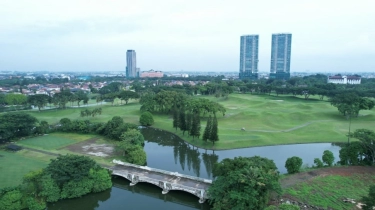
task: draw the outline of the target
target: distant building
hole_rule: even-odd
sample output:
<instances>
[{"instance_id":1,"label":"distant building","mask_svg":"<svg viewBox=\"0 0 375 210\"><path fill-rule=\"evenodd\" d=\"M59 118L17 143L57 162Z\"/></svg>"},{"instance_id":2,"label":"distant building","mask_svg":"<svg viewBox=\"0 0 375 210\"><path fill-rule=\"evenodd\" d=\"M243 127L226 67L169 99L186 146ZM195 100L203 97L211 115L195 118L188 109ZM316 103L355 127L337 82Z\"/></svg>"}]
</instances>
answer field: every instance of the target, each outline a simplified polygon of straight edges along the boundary
<instances>
[{"instance_id":1,"label":"distant building","mask_svg":"<svg viewBox=\"0 0 375 210\"><path fill-rule=\"evenodd\" d=\"M259 35L244 35L240 37L240 61L239 78L242 79L248 78L249 79L258 79L258 53Z\"/></svg>"},{"instance_id":2,"label":"distant building","mask_svg":"<svg viewBox=\"0 0 375 210\"><path fill-rule=\"evenodd\" d=\"M272 34L272 42L271 57L270 78L275 79L289 79L290 77L290 72L291 52L291 48L292 34L286 33L279 33L277 34Z\"/></svg>"},{"instance_id":3,"label":"distant building","mask_svg":"<svg viewBox=\"0 0 375 210\"><path fill-rule=\"evenodd\" d=\"M127 50L126 57L127 64L126 69L126 77L129 78L133 78L137 77L136 59L136 54L135 50Z\"/></svg>"},{"instance_id":4,"label":"distant building","mask_svg":"<svg viewBox=\"0 0 375 210\"><path fill-rule=\"evenodd\" d=\"M335 76L329 76L328 79L327 83L342 84L361 84L361 77L357 76L343 76L337 75Z\"/></svg>"},{"instance_id":5,"label":"distant building","mask_svg":"<svg viewBox=\"0 0 375 210\"><path fill-rule=\"evenodd\" d=\"M152 70L147 71L143 71L140 73L140 77L142 78L149 77L155 77L159 78L164 76L163 72L161 71L155 71L151 69Z\"/></svg>"}]
</instances>

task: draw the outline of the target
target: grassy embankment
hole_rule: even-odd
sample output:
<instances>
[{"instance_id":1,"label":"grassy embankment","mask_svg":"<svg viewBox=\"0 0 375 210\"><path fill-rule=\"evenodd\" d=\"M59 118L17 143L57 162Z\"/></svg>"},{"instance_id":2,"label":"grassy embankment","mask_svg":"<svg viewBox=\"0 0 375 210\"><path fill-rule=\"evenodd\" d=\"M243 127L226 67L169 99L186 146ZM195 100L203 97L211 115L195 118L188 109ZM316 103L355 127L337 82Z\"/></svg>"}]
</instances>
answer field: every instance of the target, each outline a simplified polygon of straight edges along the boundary
<instances>
[{"instance_id":1,"label":"grassy embankment","mask_svg":"<svg viewBox=\"0 0 375 210\"><path fill-rule=\"evenodd\" d=\"M207 97L210 99L219 102L227 109L226 116L218 115L219 127L219 135L220 141L213 146L212 143L189 137L187 135L183 136L181 131L176 131L172 127L172 119L171 115L159 114L154 114L155 123L154 127L169 131L174 133L195 146L211 149L228 149L257 146L261 146L283 144L306 143L321 142L340 142L348 140L346 136L348 129L349 121L338 112L336 108L332 106L326 101L321 101L315 98L308 100L291 96L276 96L241 94L231 94L228 99L221 98ZM112 106L108 104L102 106L103 114L99 116L86 118L93 121L102 122L106 122L114 116L122 116L125 122L138 123L140 113L139 109L140 105L134 101L127 105L117 106ZM29 112L40 120L45 120L51 123L57 123L62 117L67 117L71 119L79 119L80 110L86 109L86 107L62 110L45 110L41 112ZM352 130L363 128L372 129L375 118L375 110L360 111L360 117L352 119ZM203 133L206 122L204 117L201 122L202 126L201 135ZM241 131L242 126L247 130Z\"/></svg>"},{"instance_id":2,"label":"grassy embankment","mask_svg":"<svg viewBox=\"0 0 375 210\"><path fill-rule=\"evenodd\" d=\"M349 176L332 175L326 176L320 176L308 181L300 183L292 187L288 188L284 190L284 195L288 195L293 197L297 199L302 202L321 207L333 209L353 209L354 204L348 203L344 203L343 199L349 198L354 199L358 202L362 196L366 196L368 193L369 183L375 183L375 176L372 174L353 174Z\"/></svg>"},{"instance_id":3,"label":"grassy embankment","mask_svg":"<svg viewBox=\"0 0 375 210\"><path fill-rule=\"evenodd\" d=\"M66 146L74 144L91 139L94 137L99 139L95 143L104 143L105 141L94 135L62 133L54 133L48 135L17 141L18 145L42 151L33 151L26 149L17 152L1 151L0 149L0 169L2 173L0 173L0 188L9 187L20 184L23 176L30 171L41 169L48 165L51 159L55 158L59 154L64 155L68 153L73 154L80 154L67 150ZM99 163L109 165L112 158L108 157L109 158L90 156Z\"/></svg>"}]
</instances>

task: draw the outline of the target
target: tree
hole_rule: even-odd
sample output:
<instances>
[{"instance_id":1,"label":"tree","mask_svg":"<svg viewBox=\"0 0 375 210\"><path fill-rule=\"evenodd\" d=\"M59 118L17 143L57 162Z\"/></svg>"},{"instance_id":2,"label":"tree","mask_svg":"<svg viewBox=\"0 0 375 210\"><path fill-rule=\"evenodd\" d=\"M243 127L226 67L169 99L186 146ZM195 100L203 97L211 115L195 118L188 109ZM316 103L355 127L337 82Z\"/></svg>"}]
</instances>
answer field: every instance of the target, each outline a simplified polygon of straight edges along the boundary
<instances>
[{"instance_id":1,"label":"tree","mask_svg":"<svg viewBox=\"0 0 375 210\"><path fill-rule=\"evenodd\" d=\"M25 95L21 94L8 94L6 95L5 96L5 102L9 105L15 106L15 108L16 110L16 106L25 104L27 101L27 97Z\"/></svg>"},{"instance_id":2,"label":"tree","mask_svg":"<svg viewBox=\"0 0 375 210\"><path fill-rule=\"evenodd\" d=\"M356 93L352 92L343 92L345 93L340 93L336 95L330 99L331 105L337 107L339 112L348 117L354 116L358 116L360 110L368 110L372 109L375 105L374 101L370 99L361 97Z\"/></svg>"},{"instance_id":3,"label":"tree","mask_svg":"<svg viewBox=\"0 0 375 210\"><path fill-rule=\"evenodd\" d=\"M32 134L33 130L33 129L38 121L36 118L27 113L21 112L11 112L0 115L0 139L4 139L7 140L12 139L18 137L23 137Z\"/></svg>"},{"instance_id":4,"label":"tree","mask_svg":"<svg viewBox=\"0 0 375 210\"><path fill-rule=\"evenodd\" d=\"M78 107L80 106L80 102L83 101L88 100L88 97L86 93L85 95L85 92L81 90L80 90L75 93L75 94Z\"/></svg>"},{"instance_id":5,"label":"tree","mask_svg":"<svg viewBox=\"0 0 375 210\"><path fill-rule=\"evenodd\" d=\"M186 130L188 133L189 136L190 134L190 133L192 126L192 114L189 112L187 112L186 115Z\"/></svg>"},{"instance_id":6,"label":"tree","mask_svg":"<svg viewBox=\"0 0 375 210\"><path fill-rule=\"evenodd\" d=\"M192 123L192 127L190 131L190 135L193 136L193 140L195 136L196 137L199 138L200 134L201 127L200 124L200 117L198 113L197 113L193 115Z\"/></svg>"},{"instance_id":7,"label":"tree","mask_svg":"<svg viewBox=\"0 0 375 210\"><path fill-rule=\"evenodd\" d=\"M187 130L186 125L186 116L184 108L183 110L182 108L179 112L179 126L180 130L184 131L183 132L183 136L186 130Z\"/></svg>"},{"instance_id":8,"label":"tree","mask_svg":"<svg viewBox=\"0 0 375 210\"><path fill-rule=\"evenodd\" d=\"M143 135L137 130L135 129L131 129L125 132L121 135L120 140L128 143L129 144L133 145L137 145L141 146L144 145L144 139Z\"/></svg>"},{"instance_id":9,"label":"tree","mask_svg":"<svg viewBox=\"0 0 375 210\"><path fill-rule=\"evenodd\" d=\"M302 159L296 156L292 156L294 157L291 157L286 160L285 167L286 167L289 174L299 173L297 172L299 172L302 165Z\"/></svg>"},{"instance_id":10,"label":"tree","mask_svg":"<svg viewBox=\"0 0 375 210\"><path fill-rule=\"evenodd\" d=\"M35 106L37 106L39 111L44 107L46 106L48 102L49 96L44 94L38 94L34 95L29 95L27 99L29 104Z\"/></svg>"},{"instance_id":11,"label":"tree","mask_svg":"<svg viewBox=\"0 0 375 210\"><path fill-rule=\"evenodd\" d=\"M365 210L370 210L374 209L375 205L375 185L371 185L369 189L369 191L368 196L366 196L362 197L362 200L365 205L366 206L362 206L362 209Z\"/></svg>"},{"instance_id":12,"label":"tree","mask_svg":"<svg viewBox=\"0 0 375 210\"><path fill-rule=\"evenodd\" d=\"M326 149L323 153L322 159L324 164L325 163L328 166L332 166L334 162L334 158L335 160L333 153L331 151L327 150Z\"/></svg>"},{"instance_id":13,"label":"tree","mask_svg":"<svg viewBox=\"0 0 375 210\"><path fill-rule=\"evenodd\" d=\"M78 183L89 175L90 169L98 167L98 165L93 160L88 157L68 154L67 155L59 156L55 159L51 159L51 161L45 169L46 173L51 175L51 178L58 184L59 188L69 182L74 182Z\"/></svg>"},{"instance_id":14,"label":"tree","mask_svg":"<svg viewBox=\"0 0 375 210\"><path fill-rule=\"evenodd\" d=\"M15 188L7 188L0 190L0 208L6 210L15 210L22 209L22 202L21 204L22 193L18 187L13 187Z\"/></svg>"},{"instance_id":15,"label":"tree","mask_svg":"<svg viewBox=\"0 0 375 210\"><path fill-rule=\"evenodd\" d=\"M351 136L358 139L363 149L363 155L365 158L365 160L368 164L373 165L371 164L375 163L375 132L367 129L357 129Z\"/></svg>"},{"instance_id":16,"label":"tree","mask_svg":"<svg viewBox=\"0 0 375 210\"><path fill-rule=\"evenodd\" d=\"M315 167L320 168L322 168L324 166L322 161L318 158L315 158L314 161Z\"/></svg>"},{"instance_id":17,"label":"tree","mask_svg":"<svg viewBox=\"0 0 375 210\"><path fill-rule=\"evenodd\" d=\"M213 144L213 146L215 142L218 141L219 141L218 132L218 122L215 114L214 117L212 121L212 125L209 139Z\"/></svg>"},{"instance_id":18,"label":"tree","mask_svg":"<svg viewBox=\"0 0 375 210\"><path fill-rule=\"evenodd\" d=\"M209 140L210 138L212 123L212 121L211 114L207 120L207 122L203 135L202 140L205 141Z\"/></svg>"},{"instance_id":19,"label":"tree","mask_svg":"<svg viewBox=\"0 0 375 210\"><path fill-rule=\"evenodd\" d=\"M146 111L147 112L143 112L140 117L140 120L139 121L141 125L146 126L150 126L154 124L154 121L153 116L150 112Z\"/></svg>"},{"instance_id":20,"label":"tree","mask_svg":"<svg viewBox=\"0 0 375 210\"><path fill-rule=\"evenodd\" d=\"M179 126L179 113L177 108L175 107L174 106L173 115L173 128L175 128L177 132L177 129Z\"/></svg>"},{"instance_id":21,"label":"tree","mask_svg":"<svg viewBox=\"0 0 375 210\"><path fill-rule=\"evenodd\" d=\"M126 91L122 91L119 93L119 97L122 101L123 99L127 105L129 103L127 102L131 99L137 99L139 98L139 94L135 92L131 91L128 91L124 90Z\"/></svg>"},{"instance_id":22,"label":"tree","mask_svg":"<svg viewBox=\"0 0 375 210\"><path fill-rule=\"evenodd\" d=\"M233 159L225 159L215 165L213 172L216 178L208 190L208 194L210 198L210 204L213 205L213 209L252 209L256 210L265 208L268 201L270 192L274 191L281 194L281 188L279 182L279 173L275 164L273 161L266 158L262 158L258 156L252 157L237 157Z\"/></svg>"}]
</instances>

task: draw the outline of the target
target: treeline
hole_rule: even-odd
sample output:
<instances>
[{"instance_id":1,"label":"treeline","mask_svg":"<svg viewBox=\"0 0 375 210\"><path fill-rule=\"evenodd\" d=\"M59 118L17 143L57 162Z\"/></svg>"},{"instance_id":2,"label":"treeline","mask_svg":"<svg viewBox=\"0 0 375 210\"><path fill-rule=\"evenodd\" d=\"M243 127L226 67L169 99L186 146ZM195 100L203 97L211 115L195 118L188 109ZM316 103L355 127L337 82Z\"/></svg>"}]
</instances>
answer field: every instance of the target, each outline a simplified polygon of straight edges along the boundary
<instances>
[{"instance_id":1,"label":"treeline","mask_svg":"<svg viewBox=\"0 0 375 210\"><path fill-rule=\"evenodd\" d=\"M51 160L48 166L42 170L32 171L24 175L21 185L14 187L2 189L0 191L0 209L22 209L39 210L46 209L48 203L55 202L62 199L77 198L90 193L100 192L112 187L111 176L111 172L108 170L101 167L93 160L85 156L71 155L64 155Z\"/></svg>"}]
</instances>

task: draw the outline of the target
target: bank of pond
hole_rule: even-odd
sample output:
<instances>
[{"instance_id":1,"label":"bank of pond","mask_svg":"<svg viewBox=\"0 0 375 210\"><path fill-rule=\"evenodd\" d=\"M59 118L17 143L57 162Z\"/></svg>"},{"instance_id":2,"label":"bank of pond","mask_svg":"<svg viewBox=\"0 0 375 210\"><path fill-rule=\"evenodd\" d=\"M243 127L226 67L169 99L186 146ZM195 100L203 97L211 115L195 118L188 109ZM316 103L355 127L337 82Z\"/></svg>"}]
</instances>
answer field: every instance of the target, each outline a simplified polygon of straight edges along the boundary
<instances>
[{"instance_id":1,"label":"bank of pond","mask_svg":"<svg viewBox=\"0 0 375 210\"><path fill-rule=\"evenodd\" d=\"M257 147L229 150L216 151L203 149L195 147L187 143L174 134L159 129L151 128L143 128L141 131L145 139L144 149L147 155L147 166L177 173L195 176L208 179L212 179L212 171L214 164L226 158L232 158L240 156L246 157L259 156L273 160L281 174L286 174L285 162L287 158L294 156L301 157L305 166L313 166L315 158L321 158L324 150L329 150L335 155L335 162L339 160L339 153L340 147L329 143L298 144ZM145 183L139 183L134 186L129 186L129 181L120 177L112 176L113 187L100 193L90 193L79 198L67 199L52 203L48 203L48 209L123 209L125 205L128 209L210 209L208 203L199 204L197 197L188 193L177 191L172 191L164 195L161 193L162 189L156 186Z\"/></svg>"}]
</instances>

